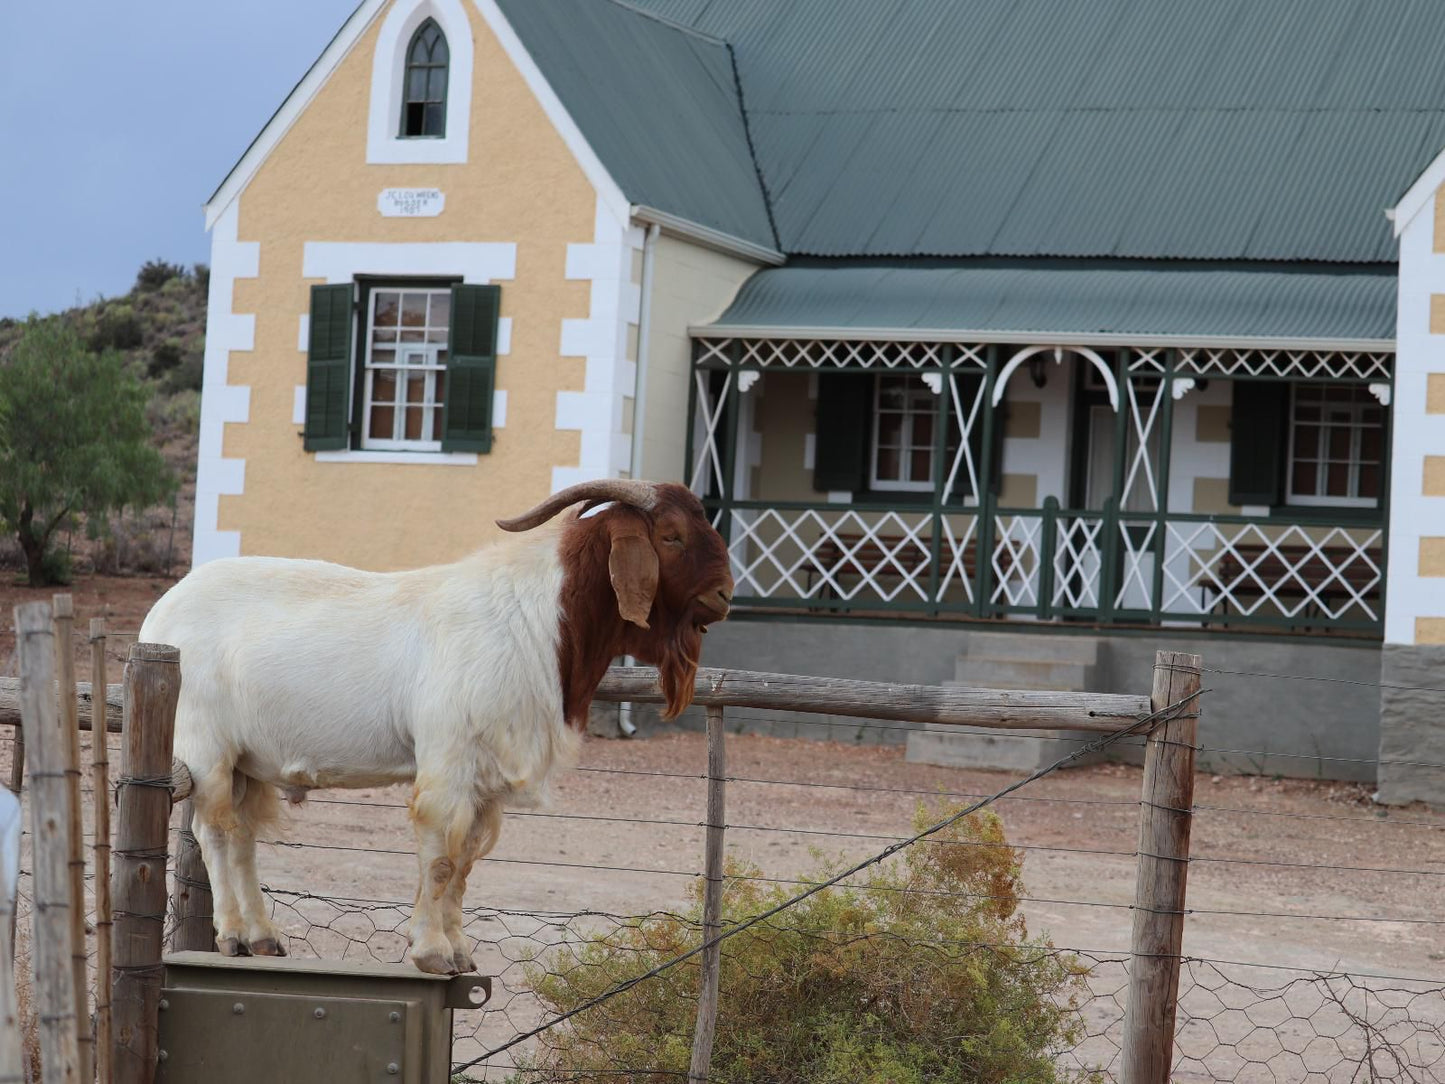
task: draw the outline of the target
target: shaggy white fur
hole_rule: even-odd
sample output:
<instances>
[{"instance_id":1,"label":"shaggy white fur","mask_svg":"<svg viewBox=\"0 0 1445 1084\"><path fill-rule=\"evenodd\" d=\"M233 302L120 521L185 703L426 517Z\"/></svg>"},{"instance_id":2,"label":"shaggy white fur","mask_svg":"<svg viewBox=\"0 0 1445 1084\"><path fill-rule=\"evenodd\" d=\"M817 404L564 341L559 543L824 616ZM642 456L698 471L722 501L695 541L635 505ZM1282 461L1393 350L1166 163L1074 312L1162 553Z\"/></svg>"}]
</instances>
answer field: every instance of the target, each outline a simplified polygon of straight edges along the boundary
<instances>
[{"instance_id":1,"label":"shaggy white fur","mask_svg":"<svg viewBox=\"0 0 1445 1084\"><path fill-rule=\"evenodd\" d=\"M470 866L494 845L503 807L543 801L551 778L574 759L579 735L565 725L558 671L559 597L564 575L557 552L561 523L501 541L455 564L400 573L370 573L319 561L249 558L212 561L196 569L159 600L142 625L141 639L179 647L182 677L174 752L194 773L197 831L212 884L218 942L223 951L276 954L282 951L259 888L254 859L256 832L275 818L278 788L295 801L311 788L372 786L414 781L411 813L418 839L420 883L412 927L413 961L424 970L446 972L473 968L461 925L461 896Z\"/></svg>"}]
</instances>

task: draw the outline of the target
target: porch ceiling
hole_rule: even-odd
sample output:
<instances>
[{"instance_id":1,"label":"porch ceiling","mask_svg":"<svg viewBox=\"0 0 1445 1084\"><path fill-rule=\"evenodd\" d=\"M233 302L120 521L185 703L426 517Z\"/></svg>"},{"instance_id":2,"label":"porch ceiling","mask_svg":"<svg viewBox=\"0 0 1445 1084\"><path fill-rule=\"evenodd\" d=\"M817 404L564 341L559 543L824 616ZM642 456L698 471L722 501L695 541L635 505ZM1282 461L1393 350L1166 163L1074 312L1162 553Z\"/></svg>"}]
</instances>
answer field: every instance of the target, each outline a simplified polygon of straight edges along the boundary
<instances>
[{"instance_id":1,"label":"porch ceiling","mask_svg":"<svg viewBox=\"0 0 1445 1084\"><path fill-rule=\"evenodd\" d=\"M1396 318L1396 279L1393 266L1380 265L1354 270L1202 265L1071 265L1065 262L1018 262L894 261L862 264L808 261L760 271L745 283L730 307L710 326L693 330L704 335L815 337L928 337L928 333L1002 340L1031 338L1174 343L1287 343L1392 348Z\"/></svg>"}]
</instances>

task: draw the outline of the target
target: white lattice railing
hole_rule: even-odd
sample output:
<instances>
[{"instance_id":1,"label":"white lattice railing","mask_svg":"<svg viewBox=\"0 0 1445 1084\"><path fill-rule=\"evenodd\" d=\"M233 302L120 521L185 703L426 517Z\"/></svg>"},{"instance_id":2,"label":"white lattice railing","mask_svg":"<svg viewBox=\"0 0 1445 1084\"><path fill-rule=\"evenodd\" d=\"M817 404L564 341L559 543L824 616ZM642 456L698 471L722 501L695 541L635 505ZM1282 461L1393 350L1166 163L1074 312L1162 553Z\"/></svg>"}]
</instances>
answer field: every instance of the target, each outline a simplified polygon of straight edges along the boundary
<instances>
[{"instance_id":1,"label":"white lattice railing","mask_svg":"<svg viewBox=\"0 0 1445 1084\"><path fill-rule=\"evenodd\" d=\"M730 548L737 597L741 599L800 600L830 599L855 602L972 603L976 516L950 514L940 518L939 573L936 591L933 586L933 514L927 510L866 511L844 506L732 508Z\"/></svg>"},{"instance_id":2,"label":"white lattice railing","mask_svg":"<svg viewBox=\"0 0 1445 1084\"><path fill-rule=\"evenodd\" d=\"M986 367L985 346L976 343L869 340L762 338L757 339L697 338L695 364L701 368L737 364L745 368L765 368L823 370L846 367L895 370L951 368L979 371Z\"/></svg>"},{"instance_id":3,"label":"white lattice railing","mask_svg":"<svg viewBox=\"0 0 1445 1084\"><path fill-rule=\"evenodd\" d=\"M1309 620L1379 622L1383 611L1383 531L1377 527L1285 525L1262 522L1167 522L1160 611L1165 614L1215 614L1283 620L1295 623Z\"/></svg>"}]
</instances>

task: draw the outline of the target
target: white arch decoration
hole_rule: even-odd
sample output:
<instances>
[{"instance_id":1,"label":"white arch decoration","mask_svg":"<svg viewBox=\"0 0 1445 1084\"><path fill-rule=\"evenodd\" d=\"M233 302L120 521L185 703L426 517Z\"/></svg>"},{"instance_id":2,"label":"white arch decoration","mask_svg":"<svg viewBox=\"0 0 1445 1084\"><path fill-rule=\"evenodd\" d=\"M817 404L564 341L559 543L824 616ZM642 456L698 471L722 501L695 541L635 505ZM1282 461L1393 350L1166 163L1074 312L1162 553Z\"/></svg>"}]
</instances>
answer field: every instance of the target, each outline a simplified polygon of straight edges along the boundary
<instances>
[{"instance_id":1,"label":"white arch decoration","mask_svg":"<svg viewBox=\"0 0 1445 1084\"><path fill-rule=\"evenodd\" d=\"M471 22L462 0L399 0L390 10L380 28L373 57L367 136L367 164L465 164L468 160L471 103L473 95L473 39ZM435 20L445 36L449 54L445 136L441 138L402 139L398 135L407 50L415 30L428 18Z\"/></svg>"},{"instance_id":2,"label":"white arch decoration","mask_svg":"<svg viewBox=\"0 0 1445 1084\"><path fill-rule=\"evenodd\" d=\"M1001 402L1007 384L1012 375L1025 361L1039 353L1052 352L1055 363L1060 363L1064 353L1075 353L1085 358L1099 371L1106 385L1111 406L1116 413L1119 409L1119 397L1117 383L1109 365L1098 353L1088 347L1030 346L1012 356L999 373L994 386L991 405L996 406Z\"/></svg>"}]
</instances>

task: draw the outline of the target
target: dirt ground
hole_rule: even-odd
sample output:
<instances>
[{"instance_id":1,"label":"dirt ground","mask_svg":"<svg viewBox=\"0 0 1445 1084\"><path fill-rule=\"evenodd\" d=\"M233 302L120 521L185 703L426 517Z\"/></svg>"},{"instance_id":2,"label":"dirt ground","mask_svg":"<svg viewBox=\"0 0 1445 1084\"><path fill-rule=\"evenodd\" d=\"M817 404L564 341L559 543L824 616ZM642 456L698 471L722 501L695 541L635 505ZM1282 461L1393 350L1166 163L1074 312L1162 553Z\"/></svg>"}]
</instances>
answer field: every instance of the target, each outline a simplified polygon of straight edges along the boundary
<instances>
[{"instance_id":1,"label":"dirt ground","mask_svg":"<svg viewBox=\"0 0 1445 1084\"><path fill-rule=\"evenodd\" d=\"M1445 816L1420 808L1387 811L1369 803L1369 788L1353 785L1200 775L1197 792L1185 951L1223 960L1445 979L1445 914L1439 903L1445 879ZM499 847L472 877L467 904L521 910L598 910L629 914L678 905L702 861L705 747L700 735L676 732L636 741L587 740L579 770L562 778L552 810L509 816ZM793 877L813 867L809 847L859 858L884 847L889 839L906 833L916 803L933 795L991 794L1012 780L1008 774L908 764L897 749L733 735L728 738L728 850L775 877ZM998 806L1012 843L1024 847L1030 926L1065 947L1112 952L1128 946L1141 772L1120 764L1067 770L1033 784ZM262 847L262 879L275 888L381 900L410 900L416 880L402 791L321 792L291 814L283 838L311 845L305 848ZM88 577L72 585L80 629L100 613L121 635L111 641L112 681L145 611L171 581L139 577ZM20 601L52 595L8 584L0 588L1 613ZM9 620L0 631L0 657L14 673ZM88 649L77 643L80 675L88 678ZM8 775L9 741L0 748L0 770ZM637 818L681 823L635 825ZM363 855L354 848L396 852Z\"/></svg>"}]
</instances>

